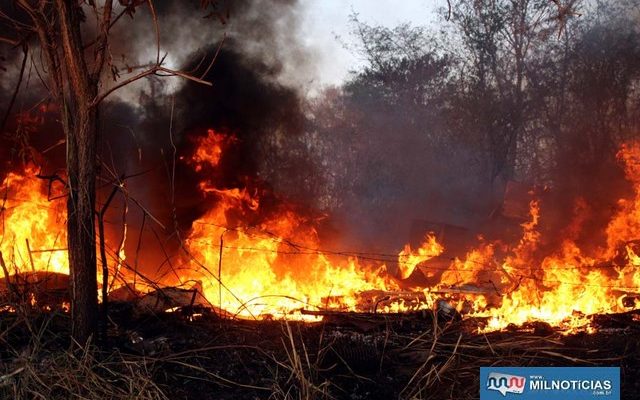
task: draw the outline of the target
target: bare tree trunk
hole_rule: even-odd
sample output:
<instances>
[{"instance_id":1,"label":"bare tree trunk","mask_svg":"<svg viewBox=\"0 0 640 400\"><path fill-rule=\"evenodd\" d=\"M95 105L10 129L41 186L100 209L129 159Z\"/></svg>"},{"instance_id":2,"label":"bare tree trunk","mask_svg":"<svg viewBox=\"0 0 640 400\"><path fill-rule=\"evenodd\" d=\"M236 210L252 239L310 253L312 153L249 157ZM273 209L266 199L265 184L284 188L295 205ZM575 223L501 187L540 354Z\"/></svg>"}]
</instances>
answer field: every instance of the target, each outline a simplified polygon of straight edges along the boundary
<instances>
[{"instance_id":1,"label":"bare tree trunk","mask_svg":"<svg viewBox=\"0 0 640 400\"><path fill-rule=\"evenodd\" d=\"M68 217L67 221L68 235L69 262L72 281L72 305L73 337L81 345L85 344L97 330L98 315L95 228L95 199L97 132L97 110L80 105L79 110L66 110L67 114L65 129L67 133L67 168L69 193L67 205Z\"/></svg>"},{"instance_id":2,"label":"bare tree trunk","mask_svg":"<svg viewBox=\"0 0 640 400\"><path fill-rule=\"evenodd\" d=\"M41 58L48 68L50 94L60 106L62 122L67 144L68 212L67 224L69 265L72 284L71 288L73 337L80 345L84 345L97 331L98 323L96 246L95 237L95 217L98 127L98 106L105 97L114 91L133 82L161 71L171 75L176 75L211 86L211 84L189 74L164 68L160 56L159 32L153 1L128 6L126 10L131 11L141 4L147 4L151 10L156 31L157 49L156 63L150 68L121 82L98 96L101 78L106 66L110 64L109 41L110 28L124 13L112 20L114 0L104 0L100 6L96 1L60 0L40 1L16 0L15 5L32 21L32 26L9 19L11 29L15 29L19 37L30 38L34 32L39 40ZM83 44L81 24L95 17L95 40ZM95 14L88 18L84 12L92 9Z\"/></svg>"},{"instance_id":3,"label":"bare tree trunk","mask_svg":"<svg viewBox=\"0 0 640 400\"><path fill-rule=\"evenodd\" d=\"M84 345L97 331L98 318L95 228L95 190L97 158L98 114L97 108L91 105L98 92L99 74L92 76L83 56L83 47L80 29L82 17L80 8L74 0L56 0L60 27L64 69L68 82L63 82L62 99L63 125L66 136L68 186L67 219L69 263L72 280L72 336L80 345Z\"/></svg>"}]
</instances>

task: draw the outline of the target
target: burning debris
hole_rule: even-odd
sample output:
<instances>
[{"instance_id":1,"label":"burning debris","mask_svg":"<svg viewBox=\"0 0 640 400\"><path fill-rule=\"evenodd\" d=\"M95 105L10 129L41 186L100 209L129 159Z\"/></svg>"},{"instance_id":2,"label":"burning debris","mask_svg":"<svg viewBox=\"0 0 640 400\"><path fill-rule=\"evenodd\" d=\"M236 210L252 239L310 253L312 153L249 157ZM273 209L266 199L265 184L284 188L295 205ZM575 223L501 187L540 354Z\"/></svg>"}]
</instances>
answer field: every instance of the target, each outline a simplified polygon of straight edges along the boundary
<instances>
[{"instance_id":1,"label":"burning debris","mask_svg":"<svg viewBox=\"0 0 640 400\"><path fill-rule=\"evenodd\" d=\"M607 246L588 254L570 240L563 241L554 253L541 257L537 253L543 237L539 230L540 202L531 200L529 221L522 223L522 238L513 246L498 242L482 241L465 254L445 259L437 258L445 249L433 233L426 236L422 245L415 249L408 245L396 256L330 251L323 251L312 218L299 213L286 201L266 212L258 187L219 188L207 175L217 169L225 152L231 151L238 138L209 129L207 136L199 138L192 156L182 156L181 160L202 177L199 187L203 200L212 207L195 221L184 241L184 254L175 262L176 275L155 282L165 286L150 292L149 282L135 287L136 274L121 251L111 248L110 253L117 257L111 275L124 266L117 278L121 283L110 286L113 297L127 300L140 297L139 305L159 312L186 306L208 306L240 318L306 319L310 314L298 311L326 311L383 313L430 309L451 317L462 315L487 318L483 331L503 329L509 325L540 321L569 330L589 328L588 315L629 311L637 307L640 272L635 239L640 236L635 221L640 201L637 162L640 146L628 143L619 151L619 158L636 189L632 198L620 202L620 208L609 224ZM3 182L5 230L2 252L10 260L5 279L7 286L30 273L63 273L68 271L65 259L64 213L51 200L47 182L37 178L34 167L28 167L21 173L10 173ZM425 276L430 285L422 286L411 283L415 269ZM33 292L46 292L41 282L32 282ZM179 289L185 282L199 282L193 289Z\"/></svg>"}]
</instances>

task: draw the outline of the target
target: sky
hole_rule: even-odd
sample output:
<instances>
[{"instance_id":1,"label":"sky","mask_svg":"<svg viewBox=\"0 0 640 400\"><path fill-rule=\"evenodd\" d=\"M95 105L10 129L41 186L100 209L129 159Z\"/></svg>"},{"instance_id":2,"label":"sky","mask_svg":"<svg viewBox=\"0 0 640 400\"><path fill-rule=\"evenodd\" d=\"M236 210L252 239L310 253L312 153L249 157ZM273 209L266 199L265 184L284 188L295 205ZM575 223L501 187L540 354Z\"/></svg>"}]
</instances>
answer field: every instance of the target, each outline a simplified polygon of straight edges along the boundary
<instances>
[{"instance_id":1,"label":"sky","mask_svg":"<svg viewBox=\"0 0 640 400\"><path fill-rule=\"evenodd\" d=\"M253 32L244 37L244 42L251 46L263 39L261 58L273 56L282 62L283 69L278 79L283 84L296 88L308 96L320 93L325 86L338 86L348 78L349 72L361 68L364 62L344 46L356 40L351 34L352 26L350 16L356 12L360 21L372 25L380 25L392 28L402 23L409 23L415 26L435 26L437 8L446 6L446 0L298 0L290 11L295 19L295 27L290 25L292 19L282 18L283 26L277 26L278 34L273 38L267 33L263 36L255 37ZM185 23L183 13L168 13L161 21L161 31L170 32L162 43L162 53L168 54L164 61L167 68L178 69L193 52L203 46L220 43L219 36L212 39L211 32L220 33L218 20L195 17ZM149 28L150 14L141 12L137 17L141 19L122 41L135 40L136 46L135 59L129 60L129 64L138 65L147 63L155 57L155 36ZM138 101L140 88L147 88L145 82L125 87L112 96L134 104ZM247 31L246 20L232 18L224 31L240 36ZM169 93L175 91L186 82L181 78L173 78L165 81ZM270 11L261 8L272 0L257 2L253 13L267 13ZM274 48L270 40L282 40ZM116 49L113 54L121 54ZM272 11L282 10L274 7ZM189 29L182 29L186 24Z\"/></svg>"},{"instance_id":2,"label":"sky","mask_svg":"<svg viewBox=\"0 0 640 400\"><path fill-rule=\"evenodd\" d=\"M446 6L446 0L301 0L303 43L314 55L319 64L315 71L316 77L312 78L315 85L339 85L348 75L349 71L357 68L362 65L362 61L343 46L342 42L347 42L351 41L349 17L355 11L359 16L360 20L369 24L393 27L401 23L408 22L414 25L430 25L437 19L436 12L437 8Z\"/></svg>"}]
</instances>

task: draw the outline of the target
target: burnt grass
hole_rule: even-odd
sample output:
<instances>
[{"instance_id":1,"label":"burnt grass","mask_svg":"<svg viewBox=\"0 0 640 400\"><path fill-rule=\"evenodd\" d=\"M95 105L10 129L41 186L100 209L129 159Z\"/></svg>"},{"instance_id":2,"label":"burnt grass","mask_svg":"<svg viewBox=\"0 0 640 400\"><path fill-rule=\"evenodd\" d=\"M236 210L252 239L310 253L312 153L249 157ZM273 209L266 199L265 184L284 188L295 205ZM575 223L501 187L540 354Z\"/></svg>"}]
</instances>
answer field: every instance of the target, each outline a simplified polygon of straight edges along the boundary
<instances>
[{"instance_id":1,"label":"burnt grass","mask_svg":"<svg viewBox=\"0 0 640 400\"><path fill-rule=\"evenodd\" d=\"M208 309L182 309L172 313L138 314L129 303L112 304L106 338L83 348L70 342L70 321L67 313L34 311L3 312L0 317L0 398L65 399L69 398L134 399L477 399L479 395L479 366L621 366L622 399L640 399L640 313L634 311L622 314L592 316L592 324L596 332L564 335L542 322L479 335L476 327L483 322L476 319L442 318L429 312L394 315L370 314L332 314L319 323L233 320L221 318Z\"/></svg>"}]
</instances>

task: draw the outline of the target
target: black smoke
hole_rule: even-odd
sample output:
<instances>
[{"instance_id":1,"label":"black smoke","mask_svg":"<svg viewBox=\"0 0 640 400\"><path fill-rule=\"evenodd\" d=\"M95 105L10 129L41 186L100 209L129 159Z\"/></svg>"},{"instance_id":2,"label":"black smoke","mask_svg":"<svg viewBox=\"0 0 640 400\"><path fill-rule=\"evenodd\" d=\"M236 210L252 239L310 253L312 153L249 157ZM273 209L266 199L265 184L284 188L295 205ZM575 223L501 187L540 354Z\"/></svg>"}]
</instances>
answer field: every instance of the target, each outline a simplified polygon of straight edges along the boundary
<instances>
[{"instance_id":1,"label":"black smoke","mask_svg":"<svg viewBox=\"0 0 640 400\"><path fill-rule=\"evenodd\" d=\"M298 1L218 1L214 7L201 8L202 2L192 0L183 2L155 2L162 52L168 67L184 71L212 85L206 85L181 78L153 76L135 83L112 95L101 107L98 209L102 207L118 180L124 179L127 195L117 194L110 205L105 219L109 246L114 248L122 237L125 207L128 203L126 219L128 227L127 253L131 264L140 264L142 270L153 273L165 267L176 254L194 219L200 217L217 200L203 196L197 185L202 179L209 179L220 189L245 188L263 197L261 210L276 210L283 201L272 190L268 177L260 173L266 159L273 159L272 137L296 137L303 129L302 100L291 77L303 73L310 59L298 43ZM36 161L46 173L64 173L64 138L57 114L44 88L35 77L35 70L29 69L29 81L20 92L13 117L4 132L0 156L7 169L21 169L22 162ZM146 3L136 9L132 19L127 15L113 28L110 51L115 69L110 71L124 79L131 66L144 65L155 60L156 46L152 14ZM200 175L186 161L193 152L197 138L206 135L209 128L238 138L222 157L219 168ZM26 110L44 122L31 131L26 131L14 116ZM104 91L113 83L112 74L104 76ZM3 91L0 104L7 105L7 91ZM14 64L21 59L16 56L7 60ZM86 37L92 37L91 28L86 28ZM39 109L42 99L47 107ZM8 71L15 76L15 68Z\"/></svg>"}]
</instances>

